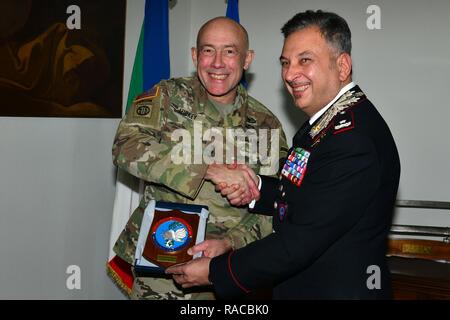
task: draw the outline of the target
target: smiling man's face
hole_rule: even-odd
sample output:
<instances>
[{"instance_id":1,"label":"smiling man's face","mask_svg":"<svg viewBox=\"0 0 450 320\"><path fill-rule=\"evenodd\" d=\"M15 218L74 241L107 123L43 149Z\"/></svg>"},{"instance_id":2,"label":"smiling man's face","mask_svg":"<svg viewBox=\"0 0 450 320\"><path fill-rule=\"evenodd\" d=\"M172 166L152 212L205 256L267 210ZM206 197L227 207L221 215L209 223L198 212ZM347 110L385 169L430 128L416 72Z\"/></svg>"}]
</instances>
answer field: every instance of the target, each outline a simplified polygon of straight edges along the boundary
<instances>
[{"instance_id":1,"label":"smiling man's face","mask_svg":"<svg viewBox=\"0 0 450 320\"><path fill-rule=\"evenodd\" d=\"M198 77L205 88L209 98L221 103L228 104L232 104L236 96L237 88L241 79L244 70L248 69L253 57L253 52L249 51L244 31L234 22L226 19L219 19L210 23L200 31L197 43L197 48L192 48L192 59L197 68Z\"/></svg>"},{"instance_id":2,"label":"smiling man's face","mask_svg":"<svg viewBox=\"0 0 450 320\"><path fill-rule=\"evenodd\" d=\"M310 27L293 32L285 40L281 56L280 58L282 78L287 89L294 99L296 106L303 110L307 115L312 116L327 104L337 95L339 91L349 80L349 73L351 69L351 58L346 54L337 55L334 49L327 42L317 27Z\"/></svg>"}]
</instances>

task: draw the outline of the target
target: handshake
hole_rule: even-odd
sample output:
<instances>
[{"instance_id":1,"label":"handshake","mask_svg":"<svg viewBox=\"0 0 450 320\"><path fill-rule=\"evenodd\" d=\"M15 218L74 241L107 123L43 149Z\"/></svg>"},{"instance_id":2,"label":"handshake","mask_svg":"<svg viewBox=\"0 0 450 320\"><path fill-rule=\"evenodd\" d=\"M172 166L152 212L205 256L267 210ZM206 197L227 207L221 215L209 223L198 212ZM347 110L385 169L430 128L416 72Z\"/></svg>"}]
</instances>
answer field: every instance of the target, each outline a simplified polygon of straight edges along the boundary
<instances>
[{"instance_id":1,"label":"handshake","mask_svg":"<svg viewBox=\"0 0 450 320\"><path fill-rule=\"evenodd\" d=\"M229 203L234 206L243 206L248 204L254 200L259 200L260 194L258 187L259 182L259 178L251 168L243 164L233 164L229 165L223 164L210 164L205 175L205 180L211 181L215 186L216 191L219 192L228 199Z\"/></svg>"},{"instance_id":2,"label":"handshake","mask_svg":"<svg viewBox=\"0 0 450 320\"><path fill-rule=\"evenodd\" d=\"M215 189L228 199L229 203L234 206L241 206L249 204L253 200L259 200L260 194L258 187L259 182L259 178L249 166L233 164L231 165L220 164L210 164L203 179L211 181L215 185ZM184 288L202 285L210 285L211 283L208 277L209 273L209 267L211 259L224 253L232 249L232 243L229 238L225 237L220 239L208 239L188 249L188 254L193 255L203 251L203 256L178 265L174 265L166 269L166 274L170 274L176 282Z\"/></svg>"}]
</instances>

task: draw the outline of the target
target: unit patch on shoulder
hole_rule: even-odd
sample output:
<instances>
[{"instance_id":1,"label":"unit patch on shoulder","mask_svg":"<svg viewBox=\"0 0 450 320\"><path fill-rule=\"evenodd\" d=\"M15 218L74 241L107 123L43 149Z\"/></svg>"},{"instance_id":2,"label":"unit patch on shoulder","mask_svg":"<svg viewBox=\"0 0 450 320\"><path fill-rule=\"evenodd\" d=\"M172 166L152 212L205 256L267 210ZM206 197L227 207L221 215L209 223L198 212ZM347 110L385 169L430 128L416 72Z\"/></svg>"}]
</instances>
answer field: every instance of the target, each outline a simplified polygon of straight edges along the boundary
<instances>
[{"instance_id":1,"label":"unit patch on shoulder","mask_svg":"<svg viewBox=\"0 0 450 320\"><path fill-rule=\"evenodd\" d=\"M128 121L131 122L141 123L143 125L148 126L155 129L159 128L160 124L160 116L161 114L159 97L161 93L161 88L157 85L148 91L136 97L133 103L132 109L128 116Z\"/></svg>"},{"instance_id":2,"label":"unit patch on shoulder","mask_svg":"<svg viewBox=\"0 0 450 320\"><path fill-rule=\"evenodd\" d=\"M353 112L349 110L345 110L338 113L333 120L333 134L337 134L346 131L350 130L354 128L354 119Z\"/></svg>"},{"instance_id":3,"label":"unit patch on shoulder","mask_svg":"<svg viewBox=\"0 0 450 320\"><path fill-rule=\"evenodd\" d=\"M157 85L156 85L146 92L136 97L136 98L134 101L135 103L146 100L150 100L150 101L154 98L159 96L160 92L160 87Z\"/></svg>"},{"instance_id":4,"label":"unit patch on shoulder","mask_svg":"<svg viewBox=\"0 0 450 320\"><path fill-rule=\"evenodd\" d=\"M135 115L137 116L146 117L144 116L151 117L152 104L152 100L148 101L144 101L138 102L135 104Z\"/></svg>"}]
</instances>

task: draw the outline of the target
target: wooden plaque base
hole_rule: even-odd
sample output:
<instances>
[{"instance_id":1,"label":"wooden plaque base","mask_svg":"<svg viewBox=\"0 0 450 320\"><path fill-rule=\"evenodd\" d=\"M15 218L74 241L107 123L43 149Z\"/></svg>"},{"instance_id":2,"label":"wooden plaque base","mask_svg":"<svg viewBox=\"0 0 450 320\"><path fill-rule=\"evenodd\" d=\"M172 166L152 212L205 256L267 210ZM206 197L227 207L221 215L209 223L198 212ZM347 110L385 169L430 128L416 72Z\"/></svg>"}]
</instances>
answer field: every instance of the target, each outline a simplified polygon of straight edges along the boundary
<instances>
[{"instance_id":1,"label":"wooden plaque base","mask_svg":"<svg viewBox=\"0 0 450 320\"><path fill-rule=\"evenodd\" d=\"M200 217L196 214L186 214L178 210L162 211L156 209L154 213L154 217L146 240L144 250L142 255L148 260L158 266L165 268L175 264L190 261L193 257L187 253L187 249L195 245Z\"/></svg>"}]
</instances>

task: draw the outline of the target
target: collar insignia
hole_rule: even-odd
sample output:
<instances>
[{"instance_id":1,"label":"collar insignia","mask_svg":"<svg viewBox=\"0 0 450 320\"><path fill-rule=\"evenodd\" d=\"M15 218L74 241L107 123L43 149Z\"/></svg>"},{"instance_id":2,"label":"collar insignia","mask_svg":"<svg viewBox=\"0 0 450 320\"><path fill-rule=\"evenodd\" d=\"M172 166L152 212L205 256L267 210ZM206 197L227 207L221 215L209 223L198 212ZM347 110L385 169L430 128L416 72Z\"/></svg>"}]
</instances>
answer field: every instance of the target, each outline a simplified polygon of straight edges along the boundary
<instances>
[{"instance_id":1,"label":"collar insignia","mask_svg":"<svg viewBox=\"0 0 450 320\"><path fill-rule=\"evenodd\" d=\"M339 113L348 108L352 106L359 101L365 94L356 87L344 93L325 113L324 113L320 119L317 124L312 127L309 133L313 140L322 130L326 128L334 117Z\"/></svg>"}]
</instances>

